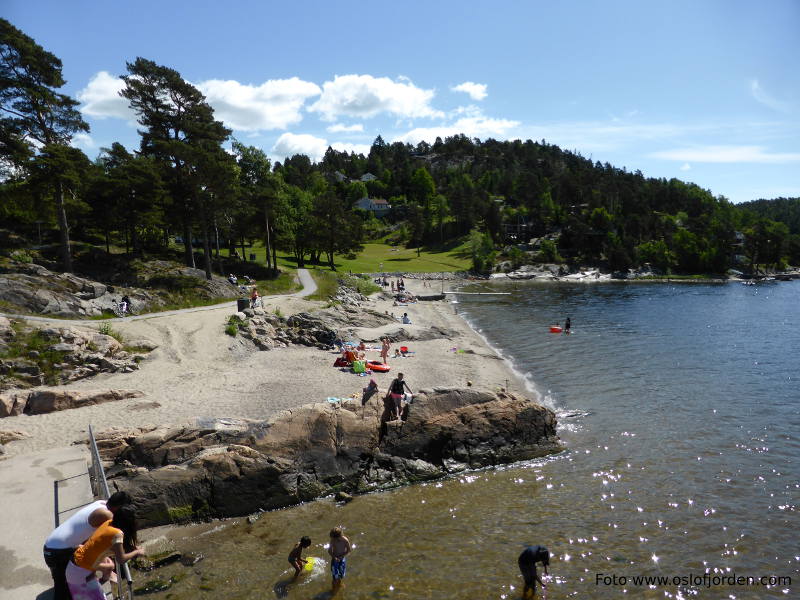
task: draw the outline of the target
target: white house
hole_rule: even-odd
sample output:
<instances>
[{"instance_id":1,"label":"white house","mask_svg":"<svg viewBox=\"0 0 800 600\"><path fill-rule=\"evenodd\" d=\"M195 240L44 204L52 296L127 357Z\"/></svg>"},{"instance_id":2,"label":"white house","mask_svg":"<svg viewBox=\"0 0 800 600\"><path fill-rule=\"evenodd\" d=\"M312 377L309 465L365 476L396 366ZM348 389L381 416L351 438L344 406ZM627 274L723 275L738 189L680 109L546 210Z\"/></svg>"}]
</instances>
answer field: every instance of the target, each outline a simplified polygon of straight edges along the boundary
<instances>
[{"instance_id":1,"label":"white house","mask_svg":"<svg viewBox=\"0 0 800 600\"><path fill-rule=\"evenodd\" d=\"M360 179L360 181L365 183L377 180L379 178L378 177L371 173L367 172Z\"/></svg>"},{"instance_id":2,"label":"white house","mask_svg":"<svg viewBox=\"0 0 800 600\"><path fill-rule=\"evenodd\" d=\"M373 199L368 197L364 197L356 202L355 206L363 210L371 211L377 217L381 217L388 213L392 206L384 199Z\"/></svg>"}]
</instances>

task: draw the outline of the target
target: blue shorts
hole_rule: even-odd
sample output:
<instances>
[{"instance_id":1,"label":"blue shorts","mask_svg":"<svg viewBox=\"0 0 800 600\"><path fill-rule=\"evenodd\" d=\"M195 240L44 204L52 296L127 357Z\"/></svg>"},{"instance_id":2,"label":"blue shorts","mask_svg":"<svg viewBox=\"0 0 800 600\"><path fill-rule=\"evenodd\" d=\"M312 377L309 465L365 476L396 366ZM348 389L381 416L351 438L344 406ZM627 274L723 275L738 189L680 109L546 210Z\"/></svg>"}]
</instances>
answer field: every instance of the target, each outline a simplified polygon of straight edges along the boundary
<instances>
[{"instance_id":1,"label":"blue shorts","mask_svg":"<svg viewBox=\"0 0 800 600\"><path fill-rule=\"evenodd\" d=\"M331 562L331 570L333 579L344 579L346 572L346 557L338 560L334 558Z\"/></svg>"}]
</instances>

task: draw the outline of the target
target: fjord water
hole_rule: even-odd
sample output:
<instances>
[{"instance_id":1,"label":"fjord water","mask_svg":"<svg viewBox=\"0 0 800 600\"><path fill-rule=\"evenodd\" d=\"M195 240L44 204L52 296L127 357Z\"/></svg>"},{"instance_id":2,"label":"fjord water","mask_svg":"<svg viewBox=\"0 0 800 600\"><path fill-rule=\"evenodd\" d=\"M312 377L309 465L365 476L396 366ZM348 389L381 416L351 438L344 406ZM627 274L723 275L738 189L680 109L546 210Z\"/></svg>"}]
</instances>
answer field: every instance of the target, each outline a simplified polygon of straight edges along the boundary
<instances>
[{"instance_id":1,"label":"fjord water","mask_svg":"<svg viewBox=\"0 0 800 600\"><path fill-rule=\"evenodd\" d=\"M183 549L202 551L208 557L170 590L172 598L326 598L330 580L327 570L288 585L286 554L301 535L312 536L311 556L327 556L323 548L329 527L342 524L354 545L342 598L487 598L520 598L521 586L515 559L525 544L545 544L553 554L547 598L793 598L800 589L800 516L800 390L797 386L800 343L800 281L750 287L734 284L479 284L470 291L505 291L508 296L460 296L454 307L526 376L561 419L559 432L568 449L556 457L465 474L442 481L359 497L343 507L325 500L266 514L254 524L243 522L179 543ZM704 575L792 577L792 583L762 586L684 584L672 578ZM571 336L549 334L548 325L571 316L574 330ZM634 576L667 576L668 583L635 583Z\"/></svg>"}]
</instances>

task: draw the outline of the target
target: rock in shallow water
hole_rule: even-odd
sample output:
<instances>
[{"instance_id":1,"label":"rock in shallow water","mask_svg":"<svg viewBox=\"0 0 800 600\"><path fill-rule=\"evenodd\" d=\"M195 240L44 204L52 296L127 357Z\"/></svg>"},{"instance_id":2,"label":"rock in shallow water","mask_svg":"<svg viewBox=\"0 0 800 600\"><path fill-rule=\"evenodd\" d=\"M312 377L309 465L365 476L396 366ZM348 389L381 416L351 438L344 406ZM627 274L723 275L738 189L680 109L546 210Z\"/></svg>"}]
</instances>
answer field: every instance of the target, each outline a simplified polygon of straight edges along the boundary
<instances>
[{"instance_id":1,"label":"rock in shallow water","mask_svg":"<svg viewBox=\"0 0 800 600\"><path fill-rule=\"evenodd\" d=\"M145 526L198 518L248 515L260 509L278 508L338 492L346 494L367 492L440 477L454 471L503 464L556 452L562 450L555 432L556 420L552 411L522 397L471 389L424 390L416 397L405 421L388 421L381 399L375 397L362 408L359 402L348 400L337 406L319 403L284 412L269 421L228 420L203 422L188 426L105 433L98 436L103 458L135 467L116 470L114 483L134 495L137 511Z\"/></svg>"}]
</instances>

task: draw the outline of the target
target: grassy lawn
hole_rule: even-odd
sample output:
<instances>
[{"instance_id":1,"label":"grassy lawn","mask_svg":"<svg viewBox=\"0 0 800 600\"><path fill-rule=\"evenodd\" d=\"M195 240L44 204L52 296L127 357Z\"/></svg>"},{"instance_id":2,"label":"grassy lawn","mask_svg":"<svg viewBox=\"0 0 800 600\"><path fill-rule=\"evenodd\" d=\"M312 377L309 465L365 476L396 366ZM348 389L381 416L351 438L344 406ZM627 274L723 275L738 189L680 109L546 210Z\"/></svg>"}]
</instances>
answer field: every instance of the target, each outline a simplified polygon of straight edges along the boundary
<instances>
[{"instance_id":1,"label":"grassy lawn","mask_svg":"<svg viewBox=\"0 0 800 600\"><path fill-rule=\"evenodd\" d=\"M359 273L386 272L446 272L468 270L471 266L471 259L465 243L449 246L443 249L422 248L419 257L416 249L408 249L402 246L393 247L381 242L364 243L364 250L353 259L347 259L338 254L335 258L335 266L338 271ZM280 267L293 269L297 266L294 257L279 252L278 261ZM247 250L247 255L255 254L257 262L264 264L265 259L264 246L257 244ZM227 255L227 250L222 249L222 253ZM313 269L313 264L307 266Z\"/></svg>"}]
</instances>

